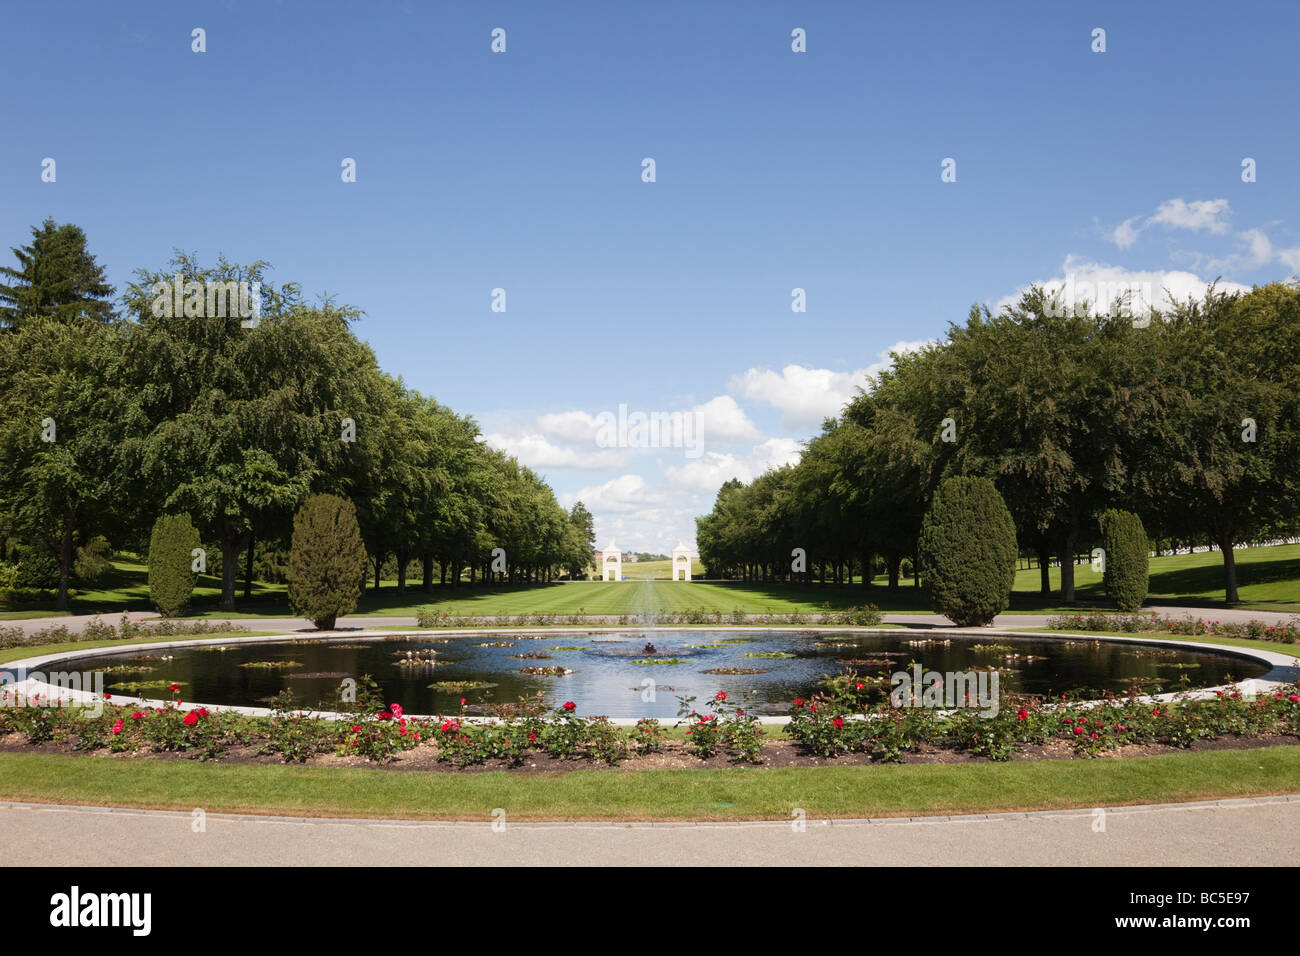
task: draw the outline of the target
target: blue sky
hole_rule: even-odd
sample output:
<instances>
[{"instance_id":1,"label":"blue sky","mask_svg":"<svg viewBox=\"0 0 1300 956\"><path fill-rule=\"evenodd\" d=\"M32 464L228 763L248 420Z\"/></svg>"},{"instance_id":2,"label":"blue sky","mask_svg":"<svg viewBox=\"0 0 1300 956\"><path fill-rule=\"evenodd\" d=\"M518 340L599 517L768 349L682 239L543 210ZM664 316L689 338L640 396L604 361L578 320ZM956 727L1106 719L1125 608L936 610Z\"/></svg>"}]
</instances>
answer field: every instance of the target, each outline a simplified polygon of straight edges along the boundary
<instances>
[{"instance_id":1,"label":"blue sky","mask_svg":"<svg viewBox=\"0 0 1300 956\"><path fill-rule=\"evenodd\" d=\"M543 473L567 504L580 495L596 514L599 537L633 550L666 550L692 530L722 480L786 461L894 346L938 337L976 301L998 304L1032 281L1133 278L1191 293L1215 277L1249 286L1300 272L1300 197L1297 184L1300 3L889 4L831 3L42 3L7 4L0 241L17 246L45 216L80 224L119 290L137 267L161 268L178 246L210 259L270 260L275 277L365 309L359 328L389 372L481 422L488 437ZM599 446L592 422L622 405L647 412L700 411L704 453ZM357 160L357 183L341 182L342 158ZM957 182L940 182L940 161L956 159ZM490 311L492 289L506 289L507 312ZM506 53L491 53L491 30L506 30ZM791 51L792 29L807 31L807 53ZM793 288L806 289L807 312L791 312ZM1257 182L1241 181L1242 158L1256 160ZM43 158L56 159L57 181L41 182ZM206 30L206 53L191 52L193 28ZM642 158L656 160L656 182L642 182ZM1091 52L1093 29L1106 30L1106 52Z\"/></svg>"}]
</instances>

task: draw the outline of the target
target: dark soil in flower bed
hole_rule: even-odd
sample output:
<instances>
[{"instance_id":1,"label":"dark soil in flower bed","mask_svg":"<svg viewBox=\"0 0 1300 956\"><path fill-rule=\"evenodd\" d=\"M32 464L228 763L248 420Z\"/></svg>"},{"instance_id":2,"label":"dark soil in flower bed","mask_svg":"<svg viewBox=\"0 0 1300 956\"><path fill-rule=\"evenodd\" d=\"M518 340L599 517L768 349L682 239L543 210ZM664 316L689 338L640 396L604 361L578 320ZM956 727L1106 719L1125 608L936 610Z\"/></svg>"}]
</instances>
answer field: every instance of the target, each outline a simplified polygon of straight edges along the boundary
<instances>
[{"instance_id":1,"label":"dark soil in flower bed","mask_svg":"<svg viewBox=\"0 0 1300 956\"><path fill-rule=\"evenodd\" d=\"M795 742L775 737L764 742L762 765L742 764L721 753L705 760L691 755L679 741L666 741L659 753L629 756L613 768L593 759L559 759L540 752L530 753L521 765L512 767L499 760L462 768L438 759L436 745L425 745L398 754L390 763L376 763L360 757L328 753L309 758L305 766L334 766L396 771L440 771L452 773L478 773L504 769L519 773L552 773L605 768L610 771L721 769L741 767L757 771L784 767L864 766L882 762L869 755L856 752L835 758L812 757ZM1276 746L1300 746L1300 738L1287 734L1227 736L1196 742L1185 748L1161 744L1131 745L1108 751L1094 758L1079 756L1069 740L1052 741L1042 746L1029 745L1009 758L1013 761L1046 760L1117 759L1179 753L1247 749ZM114 754L102 749L87 753L64 743L28 744L20 733L0 735L0 753L81 755L86 759L133 761L189 760L195 757L183 752L134 751ZM957 764L993 762L965 751L943 748L924 747L903 754L901 764ZM215 762L229 764L284 764L280 756L260 754L258 744L232 746Z\"/></svg>"}]
</instances>

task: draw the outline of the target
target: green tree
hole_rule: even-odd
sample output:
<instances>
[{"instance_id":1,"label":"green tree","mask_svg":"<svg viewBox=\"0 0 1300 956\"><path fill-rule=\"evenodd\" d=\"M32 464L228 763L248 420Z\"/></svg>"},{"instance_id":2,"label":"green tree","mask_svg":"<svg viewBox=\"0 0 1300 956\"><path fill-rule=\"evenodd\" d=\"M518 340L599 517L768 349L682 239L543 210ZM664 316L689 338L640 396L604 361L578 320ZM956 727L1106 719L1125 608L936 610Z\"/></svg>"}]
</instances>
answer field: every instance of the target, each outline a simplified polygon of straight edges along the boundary
<instances>
[{"instance_id":1,"label":"green tree","mask_svg":"<svg viewBox=\"0 0 1300 956\"><path fill-rule=\"evenodd\" d=\"M1234 546L1294 520L1300 503L1300 285L1275 283L1241 295L1210 290L1203 299L1180 303L1160 327L1151 348L1162 364L1161 380L1168 394L1165 430L1151 482L1164 527L1190 541L1205 536L1222 550L1227 603L1239 601Z\"/></svg>"},{"instance_id":2,"label":"green tree","mask_svg":"<svg viewBox=\"0 0 1300 956\"><path fill-rule=\"evenodd\" d=\"M337 618L354 610L360 595L366 573L367 556L354 508L350 502L333 495L314 495L305 501L295 516L290 559L288 597L294 612L311 620L320 629L333 629Z\"/></svg>"},{"instance_id":3,"label":"green tree","mask_svg":"<svg viewBox=\"0 0 1300 956\"><path fill-rule=\"evenodd\" d=\"M584 577L587 570L591 565L596 539L594 528L594 516L579 499L568 512L568 531L563 562L572 578Z\"/></svg>"},{"instance_id":4,"label":"green tree","mask_svg":"<svg viewBox=\"0 0 1300 956\"><path fill-rule=\"evenodd\" d=\"M21 538L47 548L59 565L57 603L60 610L67 610L69 586L78 544L85 545L112 521L112 510L120 501L117 453L125 429L118 372L122 350L122 328L83 317L61 318L34 313L8 334L0 335L0 462L0 508Z\"/></svg>"},{"instance_id":5,"label":"green tree","mask_svg":"<svg viewBox=\"0 0 1300 956\"><path fill-rule=\"evenodd\" d=\"M139 271L127 297L133 316L126 366L133 399L127 411L134 436L122 451L134 484L129 498L140 506L149 501L190 514L204 538L220 544L222 579L221 608L233 610L239 560L257 532L286 519L313 488L346 489L351 461L381 437L366 385L376 376L374 355L350 330L359 312L326 301L307 307L294 283L276 287L265 281L265 263L238 266L221 259L209 270L183 252L172 261L170 273ZM236 309L156 309L160 290L171 288L174 277L201 290L209 283L258 283L262 306L256 327L249 327Z\"/></svg>"},{"instance_id":6,"label":"green tree","mask_svg":"<svg viewBox=\"0 0 1300 956\"><path fill-rule=\"evenodd\" d=\"M114 314L111 300L115 289L106 281L104 271L87 248L87 238L80 228L71 224L59 225L47 218L40 227L32 227L32 243L11 249L19 263L17 267L0 267L0 275L9 279L8 284L0 285L0 328L14 329L33 316L46 316L64 320L86 318L101 322L112 321Z\"/></svg>"},{"instance_id":7,"label":"green tree","mask_svg":"<svg viewBox=\"0 0 1300 956\"><path fill-rule=\"evenodd\" d=\"M164 515L158 518L152 529L148 555L148 581L151 601L164 617L173 617L181 613L190 602L197 577L193 569L193 550L200 546L199 534L186 514Z\"/></svg>"},{"instance_id":8,"label":"green tree","mask_svg":"<svg viewBox=\"0 0 1300 956\"><path fill-rule=\"evenodd\" d=\"M922 578L935 610L962 626L987 624L1009 605L1009 595L1014 582L1017 550L1014 522L1001 496L992 481L981 477L952 477L941 482L922 524L919 547Z\"/></svg>"}]
</instances>

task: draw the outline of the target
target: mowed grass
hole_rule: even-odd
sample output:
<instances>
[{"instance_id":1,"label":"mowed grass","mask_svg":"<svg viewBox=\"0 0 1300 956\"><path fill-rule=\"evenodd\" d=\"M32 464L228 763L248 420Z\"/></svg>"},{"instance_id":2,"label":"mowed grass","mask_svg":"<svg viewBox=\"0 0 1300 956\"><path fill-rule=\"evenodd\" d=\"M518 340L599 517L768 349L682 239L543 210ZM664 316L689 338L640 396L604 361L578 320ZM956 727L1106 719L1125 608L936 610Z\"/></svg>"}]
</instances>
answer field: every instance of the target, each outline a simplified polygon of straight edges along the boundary
<instances>
[{"instance_id":1,"label":"mowed grass","mask_svg":"<svg viewBox=\"0 0 1300 956\"><path fill-rule=\"evenodd\" d=\"M413 616L426 607L451 615L601 614L634 616L645 612L694 610L757 613L815 612L826 605L840 609L870 602L891 613L929 613L930 607L910 578L895 593L886 590L884 577L875 578L871 589L862 589L860 582L837 586L704 581L674 582L666 579L669 562L624 564L625 582L563 582L541 585L435 587L427 594L415 581L399 594L395 582L385 582L380 591L367 590L356 612L365 616ZM1236 552L1241 602L1238 606L1258 610L1300 611L1300 544L1240 549ZM1222 555L1218 551L1151 559L1149 607L1180 605L1210 609L1224 607ZM137 560L119 559L100 588L75 596L71 603L74 613L119 614L126 610L148 610L147 568ZM1031 567L1017 572L1010 611L1014 613L1051 613L1106 602L1100 574L1086 564L1075 566L1077 602L1063 606L1058 597L1042 598L1039 594L1039 570ZM218 611L219 580L202 576L194 598L194 614L213 619L289 615L285 586L255 583L251 599L245 599L240 585L236 612ZM0 618L33 617L43 609L23 607L0 611ZM1060 568L1051 568L1052 588L1059 588Z\"/></svg>"},{"instance_id":2,"label":"mowed grass","mask_svg":"<svg viewBox=\"0 0 1300 956\"><path fill-rule=\"evenodd\" d=\"M491 821L493 808L504 808L512 820L789 820L794 808L802 808L810 818L904 816L1078 808L1270 795L1294 792L1300 779L1300 745L1098 760L1053 760L979 764L660 771L580 770L562 774L397 772L351 768L205 764L190 760L150 761L56 755L0 754L0 800L228 812L259 812L299 815Z\"/></svg>"},{"instance_id":3,"label":"mowed grass","mask_svg":"<svg viewBox=\"0 0 1300 956\"><path fill-rule=\"evenodd\" d=\"M659 560L655 561L623 562L622 567L623 577L630 581L653 580L671 581L672 577L672 560ZM698 578L704 576L704 567L698 559L693 559L692 564L692 578Z\"/></svg>"}]
</instances>

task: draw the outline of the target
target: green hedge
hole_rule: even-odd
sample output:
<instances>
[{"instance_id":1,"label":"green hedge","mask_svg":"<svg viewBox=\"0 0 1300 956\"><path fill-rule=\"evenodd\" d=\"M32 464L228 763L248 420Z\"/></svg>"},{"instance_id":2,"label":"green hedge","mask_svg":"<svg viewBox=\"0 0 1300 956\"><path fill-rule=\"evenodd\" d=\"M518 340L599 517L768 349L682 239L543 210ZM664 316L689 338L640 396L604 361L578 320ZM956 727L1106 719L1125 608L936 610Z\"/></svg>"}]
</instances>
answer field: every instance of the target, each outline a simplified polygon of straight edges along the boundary
<instances>
[{"instance_id":1,"label":"green hedge","mask_svg":"<svg viewBox=\"0 0 1300 956\"><path fill-rule=\"evenodd\" d=\"M192 550L200 546L199 534L186 514L160 516L155 523L151 535L148 559L148 578L150 599L164 617L172 617L181 613L190 602L197 577L192 569Z\"/></svg>"},{"instance_id":2,"label":"green hedge","mask_svg":"<svg viewBox=\"0 0 1300 956\"><path fill-rule=\"evenodd\" d=\"M309 498L295 515L288 575L288 599L295 613L312 620L319 629L333 628L337 618L354 610L361 593L366 571L367 556L353 506L350 502L333 495L321 494Z\"/></svg>"},{"instance_id":3,"label":"green hedge","mask_svg":"<svg viewBox=\"0 0 1300 956\"><path fill-rule=\"evenodd\" d=\"M922 582L929 593L934 610L962 626L985 624L1008 607L1018 551L1013 520L999 492L990 480L977 477L952 477L940 483L923 521L919 544L919 556Z\"/></svg>"},{"instance_id":4,"label":"green hedge","mask_svg":"<svg viewBox=\"0 0 1300 956\"><path fill-rule=\"evenodd\" d=\"M1132 612L1142 607L1148 592L1149 578L1149 541L1140 518L1131 512L1111 509L1103 513L1099 519L1104 555L1103 583L1107 595L1121 611Z\"/></svg>"}]
</instances>

